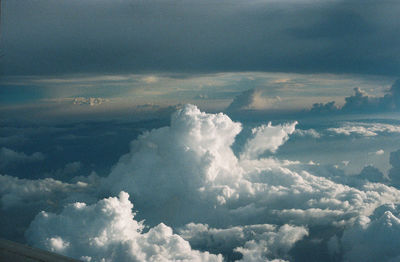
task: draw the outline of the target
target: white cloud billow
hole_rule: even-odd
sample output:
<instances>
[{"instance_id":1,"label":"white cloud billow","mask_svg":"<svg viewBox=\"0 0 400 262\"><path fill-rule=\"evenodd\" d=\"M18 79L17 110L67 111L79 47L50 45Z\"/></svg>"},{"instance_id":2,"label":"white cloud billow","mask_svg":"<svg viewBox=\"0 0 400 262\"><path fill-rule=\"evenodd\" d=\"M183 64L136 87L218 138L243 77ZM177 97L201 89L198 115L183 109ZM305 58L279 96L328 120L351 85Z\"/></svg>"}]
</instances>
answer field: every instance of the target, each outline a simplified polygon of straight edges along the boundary
<instances>
[{"instance_id":1,"label":"white cloud billow","mask_svg":"<svg viewBox=\"0 0 400 262\"><path fill-rule=\"evenodd\" d=\"M58 214L43 212L39 213L33 221L26 233L27 238L30 243L38 247L79 259L92 262L99 261L105 262L122 261L222 261L222 256L198 251L191 249L190 244L181 237L173 233L173 229L161 223L144 234L144 223L134 220L133 206L127 193L121 192L118 197L112 197L104 199L92 205L78 202L65 206L62 212Z\"/></svg>"},{"instance_id":2,"label":"white cloud billow","mask_svg":"<svg viewBox=\"0 0 400 262\"><path fill-rule=\"evenodd\" d=\"M252 129L253 138L249 139L245 145L243 151L240 156L240 158L245 159L256 159L262 154L267 151L274 153L277 149L289 139L289 135L293 133L297 124L297 122L290 124L272 126L271 122L269 122L268 125L263 125L259 127Z\"/></svg>"}]
</instances>

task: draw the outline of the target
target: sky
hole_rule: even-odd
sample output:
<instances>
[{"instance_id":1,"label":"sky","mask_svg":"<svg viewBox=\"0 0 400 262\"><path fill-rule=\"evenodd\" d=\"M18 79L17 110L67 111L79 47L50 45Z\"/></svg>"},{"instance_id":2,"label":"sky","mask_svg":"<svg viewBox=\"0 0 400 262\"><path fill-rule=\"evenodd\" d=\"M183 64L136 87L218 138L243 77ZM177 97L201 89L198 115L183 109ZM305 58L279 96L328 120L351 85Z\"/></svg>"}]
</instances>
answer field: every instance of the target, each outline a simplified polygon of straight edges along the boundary
<instances>
[{"instance_id":1,"label":"sky","mask_svg":"<svg viewBox=\"0 0 400 262\"><path fill-rule=\"evenodd\" d=\"M180 261L398 261L400 257L400 40L400 2L393 0L374 1L270 0L178 0L2 0L1 4L0 71L0 237L89 262Z\"/></svg>"},{"instance_id":2,"label":"sky","mask_svg":"<svg viewBox=\"0 0 400 262\"><path fill-rule=\"evenodd\" d=\"M264 101L259 101L258 109L294 110L309 108L315 103L335 101L339 104L344 104L344 97L351 95L353 88L358 87L373 95L383 95L398 77L400 66L398 31L400 27L397 17L400 6L397 1L321 1L306 0L294 1L177 1L86 0L82 1L47 0L9 1L2 2L0 79L1 91L1 109L10 114L9 110L35 111L40 116L46 111L57 112L61 115L76 115L75 111L88 111L89 115L113 111L117 116L127 111L154 111L154 107L165 107L194 102L203 109L216 111L226 109L235 97L246 90L257 89ZM95 102L75 103L93 105L104 104L95 109L74 106L74 98L91 98L102 98Z\"/></svg>"}]
</instances>

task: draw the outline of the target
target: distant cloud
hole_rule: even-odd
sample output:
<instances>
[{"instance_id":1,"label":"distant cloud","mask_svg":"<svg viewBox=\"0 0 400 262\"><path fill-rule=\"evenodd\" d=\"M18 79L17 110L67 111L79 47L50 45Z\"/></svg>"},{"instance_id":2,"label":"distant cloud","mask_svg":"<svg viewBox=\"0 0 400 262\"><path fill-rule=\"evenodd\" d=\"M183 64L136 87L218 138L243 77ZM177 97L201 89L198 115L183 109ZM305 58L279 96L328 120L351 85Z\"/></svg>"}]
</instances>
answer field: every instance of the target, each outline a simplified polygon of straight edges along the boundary
<instances>
[{"instance_id":1,"label":"distant cloud","mask_svg":"<svg viewBox=\"0 0 400 262\"><path fill-rule=\"evenodd\" d=\"M364 136L377 136L378 134L387 133L400 133L400 125L395 125L379 123L363 123L361 122L357 123L347 122L340 127L334 128L328 128L327 130L328 132L332 132L338 134L345 135L349 136L354 134Z\"/></svg>"},{"instance_id":2,"label":"distant cloud","mask_svg":"<svg viewBox=\"0 0 400 262\"><path fill-rule=\"evenodd\" d=\"M151 76L146 76L142 78L142 81L146 83L146 84L150 84L155 83L159 81L158 77L150 75Z\"/></svg>"},{"instance_id":3,"label":"distant cloud","mask_svg":"<svg viewBox=\"0 0 400 262\"><path fill-rule=\"evenodd\" d=\"M277 96L273 98L264 97L261 90L255 89L250 89L241 93L233 99L233 100L226 110L228 112L233 112L243 110L260 110L269 108L276 102L281 100L281 98Z\"/></svg>"},{"instance_id":4,"label":"distant cloud","mask_svg":"<svg viewBox=\"0 0 400 262\"><path fill-rule=\"evenodd\" d=\"M377 155L383 155L384 154L384 150L381 149L377 151L374 153Z\"/></svg>"},{"instance_id":5,"label":"distant cloud","mask_svg":"<svg viewBox=\"0 0 400 262\"><path fill-rule=\"evenodd\" d=\"M384 112L389 112L400 111L400 79L395 81L391 87L384 96L377 97L373 96L370 96L364 91L360 88L354 88L354 94L350 96L345 98L345 104L341 107L337 106L334 101L329 102L324 104L322 103L317 103L313 105L309 112L312 113L359 113Z\"/></svg>"},{"instance_id":6,"label":"distant cloud","mask_svg":"<svg viewBox=\"0 0 400 262\"><path fill-rule=\"evenodd\" d=\"M90 182L93 186L96 177L92 176L85 179L89 181L79 181L75 183L66 183L50 178L33 180L27 179L19 179L19 178L6 175L0 175L0 198L1 208L5 209L17 206L30 206L31 209L38 205L42 207L49 205L57 205L58 201L62 201L69 197L71 193L88 192L88 189L91 187Z\"/></svg>"},{"instance_id":7,"label":"distant cloud","mask_svg":"<svg viewBox=\"0 0 400 262\"><path fill-rule=\"evenodd\" d=\"M65 179L69 180L81 170L83 165L82 163L78 161L74 161L74 162L67 163L64 167L64 168L57 169L49 173L48 175L56 179L62 180L64 181Z\"/></svg>"},{"instance_id":8,"label":"distant cloud","mask_svg":"<svg viewBox=\"0 0 400 262\"><path fill-rule=\"evenodd\" d=\"M371 165L367 165L369 166L364 167L358 176L360 178L368 180L370 182L376 182L374 183L384 182L385 180L383 173L377 168Z\"/></svg>"},{"instance_id":9,"label":"distant cloud","mask_svg":"<svg viewBox=\"0 0 400 262\"><path fill-rule=\"evenodd\" d=\"M389 171L389 175L392 184L400 188L400 149L396 151L390 153L390 159L389 161L392 167Z\"/></svg>"},{"instance_id":10,"label":"distant cloud","mask_svg":"<svg viewBox=\"0 0 400 262\"><path fill-rule=\"evenodd\" d=\"M0 150L0 159L1 161L0 168L8 165L14 163L19 163L34 162L41 161L45 159L45 155L44 154L40 152L36 152L30 155L25 154L27 153L22 152L18 152L8 148L4 147L3 146Z\"/></svg>"},{"instance_id":11,"label":"distant cloud","mask_svg":"<svg viewBox=\"0 0 400 262\"><path fill-rule=\"evenodd\" d=\"M315 138L320 138L321 136L321 134L317 131L314 129L297 129L294 131L294 135L301 136L299 137L304 137L309 136Z\"/></svg>"},{"instance_id":12,"label":"distant cloud","mask_svg":"<svg viewBox=\"0 0 400 262\"><path fill-rule=\"evenodd\" d=\"M73 104L80 105L86 105L93 106L100 105L102 104L110 101L110 99L103 98L97 97L91 97L87 98L83 97L77 97L73 99Z\"/></svg>"},{"instance_id":13,"label":"distant cloud","mask_svg":"<svg viewBox=\"0 0 400 262\"><path fill-rule=\"evenodd\" d=\"M337 112L339 111L339 107L337 105L336 106L334 101L330 101L332 102L324 103L314 103L311 109L310 110L311 113L330 113Z\"/></svg>"}]
</instances>

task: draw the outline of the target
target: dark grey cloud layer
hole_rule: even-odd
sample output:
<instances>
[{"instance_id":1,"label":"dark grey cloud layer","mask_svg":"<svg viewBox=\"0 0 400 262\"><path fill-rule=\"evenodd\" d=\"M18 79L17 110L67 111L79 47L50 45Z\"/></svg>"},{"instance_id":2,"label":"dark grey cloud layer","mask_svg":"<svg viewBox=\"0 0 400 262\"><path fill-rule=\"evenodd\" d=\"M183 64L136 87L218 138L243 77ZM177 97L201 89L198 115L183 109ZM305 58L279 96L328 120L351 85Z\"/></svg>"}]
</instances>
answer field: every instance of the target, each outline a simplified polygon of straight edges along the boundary
<instances>
[{"instance_id":1,"label":"dark grey cloud layer","mask_svg":"<svg viewBox=\"0 0 400 262\"><path fill-rule=\"evenodd\" d=\"M263 71L353 73L370 74L398 75L400 70L400 40L399 36L400 21L398 17L400 6L399 1L269 1L210 0L202 1L185 0L181 1L163 1L159 0L143 1L136 0L104 1L69 1L63 0L17 1L5 0L3 4L1 58L1 71L3 75L14 74L51 74L103 72L172 71L205 72L258 70Z\"/></svg>"}]
</instances>

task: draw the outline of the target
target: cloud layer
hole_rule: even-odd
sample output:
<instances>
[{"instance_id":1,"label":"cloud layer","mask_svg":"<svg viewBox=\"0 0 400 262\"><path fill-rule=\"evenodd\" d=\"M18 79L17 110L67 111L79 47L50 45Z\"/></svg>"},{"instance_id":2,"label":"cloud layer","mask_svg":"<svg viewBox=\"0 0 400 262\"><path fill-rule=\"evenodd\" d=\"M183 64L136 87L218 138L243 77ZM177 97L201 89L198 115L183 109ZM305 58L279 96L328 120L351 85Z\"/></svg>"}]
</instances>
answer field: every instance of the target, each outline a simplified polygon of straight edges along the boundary
<instances>
[{"instance_id":1,"label":"cloud layer","mask_svg":"<svg viewBox=\"0 0 400 262\"><path fill-rule=\"evenodd\" d=\"M47 199L59 199L55 208L38 214L31 224L26 234L28 241L37 246L89 261L98 261L103 258L107 261L149 261L164 258L168 260L203 260L220 261L223 257L228 260L258 261L303 259L313 261L303 250L321 250L321 255L313 260L344 259L358 262L363 249L372 250L371 258L380 258L385 262L400 255L398 251L390 252L379 244L367 241L356 243L354 239L365 238L373 239L372 235L384 236L389 229L397 233L395 224L398 215L392 207L391 214L380 211L386 207L400 204L400 190L378 182L384 181L381 171L370 167L365 168L358 177L337 177L337 171L293 161L277 159L275 152L295 133L296 122L278 125L267 124L253 129L251 135L236 154L232 149L242 128L241 124L233 121L225 114L210 114L202 112L194 105L185 105L172 115L170 126L154 129L144 133L131 143L130 152L119 159L108 176L103 178L94 176L69 184L54 180L23 180L5 176L0 177L5 181L1 194L4 209L20 206L34 195L42 207ZM394 184L399 164L398 151L391 154L392 169L389 174ZM137 214L133 214L131 201L135 203ZM376 252L371 249L374 245L378 247Z\"/></svg>"}]
</instances>

